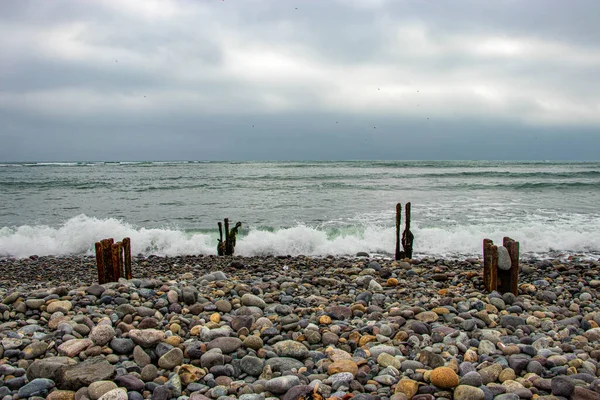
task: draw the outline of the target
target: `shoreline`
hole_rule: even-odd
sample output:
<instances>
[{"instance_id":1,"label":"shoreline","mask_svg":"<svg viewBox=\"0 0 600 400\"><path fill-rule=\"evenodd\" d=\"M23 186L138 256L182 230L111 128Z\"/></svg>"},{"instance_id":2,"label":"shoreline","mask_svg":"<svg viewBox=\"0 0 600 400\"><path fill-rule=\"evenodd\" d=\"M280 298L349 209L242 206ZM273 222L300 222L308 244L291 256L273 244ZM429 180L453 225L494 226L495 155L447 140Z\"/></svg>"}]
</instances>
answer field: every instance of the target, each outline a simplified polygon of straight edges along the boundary
<instances>
[{"instance_id":1,"label":"shoreline","mask_svg":"<svg viewBox=\"0 0 600 400\"><path fill-rule=\"evenodd\" d=\"M212 256L156 257L133 258L133 280L96 285L95 257L41 257L16 260L0 260L0 270L11 279L0 282L0 373L4 387L0 389L0 398L46 396L51 399L167 398L262 400L266 398L292 400L317 392L323 397L340 399L352 395L359 400L485 399L513 394L524 398L554 396L586 398L600 398L600 262L547 260L521 263L519 296L483 292L480 260L421 259L409 262L351 257L220 257Z\"/></svg>"}]
</instances>

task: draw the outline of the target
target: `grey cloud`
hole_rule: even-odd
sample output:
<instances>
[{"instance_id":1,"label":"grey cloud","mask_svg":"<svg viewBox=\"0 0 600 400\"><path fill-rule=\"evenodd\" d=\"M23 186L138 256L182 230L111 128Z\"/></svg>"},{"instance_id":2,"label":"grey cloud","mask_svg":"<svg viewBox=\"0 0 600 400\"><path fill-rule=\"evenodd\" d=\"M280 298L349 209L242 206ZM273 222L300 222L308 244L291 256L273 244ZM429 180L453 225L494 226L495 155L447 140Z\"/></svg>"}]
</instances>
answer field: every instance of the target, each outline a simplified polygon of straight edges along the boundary
<instances>
[{"instance_id":1,"label":"grey cloud","mask_svg":"<svg viewBox=\"0 0 600 400\"><path fill-rule=\"evenodd\" d=\"M568 3L556 0L489 2L466 0L451 2L382 1L275 1L265 0L197 2L191 0L122 2L112 1L83 2L72 0L49 2L25 0L1 2L0 38L0 160L41 159L230 159L459 158L598 158L590 149L597 145L600 122L600 87L595 76L600 65L599 27L594 16L600 14L600 3L590 0ZM103 136L124 142L123 148L108 153L100 144ZM523 145L495 153L492 149L504 149L506 135Z\"/></svg>"}]
</instances>

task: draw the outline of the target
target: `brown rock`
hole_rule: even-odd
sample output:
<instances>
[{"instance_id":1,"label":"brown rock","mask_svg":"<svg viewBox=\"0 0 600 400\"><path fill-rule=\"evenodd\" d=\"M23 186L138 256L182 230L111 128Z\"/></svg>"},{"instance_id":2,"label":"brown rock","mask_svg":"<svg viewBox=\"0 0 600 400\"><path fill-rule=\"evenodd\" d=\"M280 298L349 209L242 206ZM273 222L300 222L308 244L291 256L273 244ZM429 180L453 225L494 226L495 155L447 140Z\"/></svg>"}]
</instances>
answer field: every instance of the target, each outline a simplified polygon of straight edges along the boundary
<instances>
[{"instance_id":1,"label":"brown rock","mask_svg":"<svg viewBox=\"0 0 600 400\"><path fill-rule=\"evenodd\" d=\"M347 359L342 359L333 362L329 365L328 370L328 374L331 375L342 372L351 372L355 377L358 372L358 365L354 361Z\"/></svg>"},{"instance_id":2,"label":"brown rock","mask_svg":"<svg viewBox=\"0 0 600 400\"><path fill-rule=\"evenodd\" d=\"M459 378L457 374L451 368L445 367L439 367L434 369L431 373L430 378L432 384L438 387L447 389L455 387L459 385Z\"/></svg>"},{"instance_id":3,"label":"brown rock","mask_svg":"<svg viewBox=\"0 0 600 400\"><path fill-rule=\"evenodd\" d=\"M82 351L92 345L92 340L87 338L85 339L72 339L65 342L58 347L59 354L69 357L74 357L78 355Z\"/></svg>"},{"instance_id":4,"label":"brown rock","mask_svg":"<svg viewBox=\"0 0 600 400\"><path fill-rule=\"evenodd\" d=\"M62 390L55 390L47 395L46 399L49 400L73 400L75 397L75 393L74 391Z\"/></svg>"},{"instance_id":5,"label":"brown rock","mask_svg":"<svg viewBox=\"0 0 600 400\"><path fill-rule=\"evenodd\" d=\"M401 379L396 386L395 393L401 393L405 395L409 400L413 398L417 392L419 384L415 381L410 379Z\"/></svg>"}]
</instances>

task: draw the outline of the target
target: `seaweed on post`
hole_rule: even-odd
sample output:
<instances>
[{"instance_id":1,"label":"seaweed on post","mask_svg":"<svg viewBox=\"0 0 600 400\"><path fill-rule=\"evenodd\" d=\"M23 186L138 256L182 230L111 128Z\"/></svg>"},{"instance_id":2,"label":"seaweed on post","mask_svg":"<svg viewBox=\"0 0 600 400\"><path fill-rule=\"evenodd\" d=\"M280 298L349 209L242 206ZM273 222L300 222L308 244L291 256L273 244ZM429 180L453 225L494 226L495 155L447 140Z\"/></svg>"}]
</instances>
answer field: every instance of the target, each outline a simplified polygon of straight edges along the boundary
<instances>
[{"instance_id":1,"label":"seaweed on post","mask_svg":"<svg viewBox=\"0 0 600 400\"><path fill-rule=\"evenodd\" d=\"M402 244L404 253L406 258L412 258L413 248L414 234L410 231L411 213L411 204L409 201L405 206L405 229L402 235Z\"/></svg>"},{"instance_id":2,"label":"seaweed on post","mask_svg":"<svg viewBox=\"0 0 600 400\"><path fill-rule=\"evenodd\" d=\"M219 232L220 238L218 239L217 252L219 256L228 255L233 255L235 250L236 240L236 236L240 227L242 226L241 222L237 222L235 226L230 230L229 227L229 218L224 218L225 241L223 241L223 225L218 221Z\"/></svg>"},{"instance_id":3,"label":"seaweed on post","mask_svg":"<svg viewBox=\"0 0 600 400\"><path fill-rule=\"evenodd\" d=\"M401 245L400 232L402 207L401 203L397 203L396 208L396 229L395 233L396 237L395 258L395 260L400 260L405 258L405 253L400 251L400 243Z\"/></svg>"},{"instance_id":4,"label":"seaweed on post","mask_svg":"<svg viewBox=\"0 0 600 400\"><path fill-rule=\"evenodd\" d=\"M225 253L225 243L223 240L223 227L221 222L218 222L219 234L219 236L217 248L217 252L219 256L223 256Z\"/></svg>"}]
</instances>

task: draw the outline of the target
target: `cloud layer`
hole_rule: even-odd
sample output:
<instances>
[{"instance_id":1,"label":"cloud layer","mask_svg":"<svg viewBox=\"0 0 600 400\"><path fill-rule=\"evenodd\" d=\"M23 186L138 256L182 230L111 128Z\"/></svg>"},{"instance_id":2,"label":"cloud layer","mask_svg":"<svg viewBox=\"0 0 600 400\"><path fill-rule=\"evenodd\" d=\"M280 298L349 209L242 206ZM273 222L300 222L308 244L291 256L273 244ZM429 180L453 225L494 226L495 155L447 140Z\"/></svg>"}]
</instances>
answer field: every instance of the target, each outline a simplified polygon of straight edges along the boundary
<instances>
[{"instance_id":1,"label":"cloud layer","mask_svg":"<svg viewBox=\"0 0 600 400\"><path fill-rule=\"evenodd\" d=\"M485 2L470 0L451 2L348 0L309 1L225 0L144 0L83 2L69 0L48 2L35 1L3 2L0 17L0 106L0 160L45 159L178 159L182 158L223 159L389 158L389 145L411 144L411 152L391 158L538 158L577 158L597 158L588 148L600 142L600 84L596 76L600 66L600 28L593 17L600 14L600 2L580 0L572 4L553 0ZM521 153L495 155L488 147L499 141L498 134L521 141ZM101 144L104 139L120 139L128 149L108 151Z\"/></svg>"}]
</instances>

